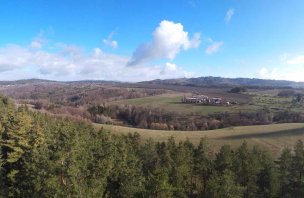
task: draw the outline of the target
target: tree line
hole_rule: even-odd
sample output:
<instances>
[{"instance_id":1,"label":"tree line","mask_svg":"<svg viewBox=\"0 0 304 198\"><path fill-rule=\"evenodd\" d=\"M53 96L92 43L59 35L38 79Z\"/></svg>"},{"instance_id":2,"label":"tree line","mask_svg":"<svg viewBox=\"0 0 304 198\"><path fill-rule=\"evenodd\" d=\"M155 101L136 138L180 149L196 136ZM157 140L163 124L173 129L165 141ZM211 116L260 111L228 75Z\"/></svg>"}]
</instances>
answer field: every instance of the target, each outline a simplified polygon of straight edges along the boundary
<instances>
[{"instance_id":1,"label":"tree line","mask_svg":"<svg viewBox=\"0 0 304 198\"><path fill-rule=\"evenodd\" d=\"M206 139L201 139L198 145L194 145L189 141L176 142L172 137L165 142L155 142L151 140L143 142L137 133L125 135L114 135L104 130L97 131L87 124L66 119L49 117L45 114L30 112L24 105L18 108L7 98L0 96L0 197L229 197L304 197L304 146L302 141L297 142L292 150L287 148L283 150L281 156L275 160L271 155L257 146L250 147L245 141L240 147L233 149L225 144L216 154L212 151Z\"/></svg>"},{"instance_id":2,"label":"tree line","mask_svg":"<svg viewBox=\"0 0 304 198\"><path fill-rule=\"evenodd\" d=\"M179 113L166 111L160 108L155 108L147 106L123 105L108 105L105 103L91 106L87 110L88 114L85 116L92 121L98 123L115 124L113 120L117 120L122 122L125 125L141 128L164 130L209 130L233 126L259 125L275 123L295 123L304 122L304 114L300 112L285 111L273 113L266 108L262 110L258 110L254 112L237 112L233 113L229 112L214 113L207 116L201 115L186 115ZM86 114L82 113L83 117Z\"/></svg>"}]
</instances>

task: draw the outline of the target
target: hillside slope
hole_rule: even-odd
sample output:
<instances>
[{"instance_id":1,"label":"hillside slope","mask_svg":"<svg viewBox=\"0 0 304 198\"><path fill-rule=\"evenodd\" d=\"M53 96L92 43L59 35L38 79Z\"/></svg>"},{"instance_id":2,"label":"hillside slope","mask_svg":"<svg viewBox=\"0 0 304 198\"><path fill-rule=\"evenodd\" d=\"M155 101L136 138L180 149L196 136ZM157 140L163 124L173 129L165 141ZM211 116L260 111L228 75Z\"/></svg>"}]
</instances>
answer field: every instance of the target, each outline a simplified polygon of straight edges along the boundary
<instances>
[{"instance_id":1,"label":"hillside slope","mask_svg":"<svg viewBox=\"0 0 304 198\"><path fill-rule=\"evenodd\" d=\"M284 124L279 124L265 125L251 126L233 127L221 129L205 131L174 131L154 130L140 129L127 127L108 125L94 124L95 128L103 128L110 131L115 134L125 134L132 133L136 132L140 134L143 140L145 141L151 138L157 141L167 141L170 137L174 137L176 141L184 141L188 139L193 143L197 145L199 143L200 139L206 137L214 151L218 151L222 145L230 145L234 148L238 147L245 141L247 141L249 145L259 145L263 148L270 151L272 153L277 156L281 153L281 150L285 147L292 147L296 141L300 140L304 141L304 123L288 123Z\"/></svg>"},{"instance_id":2,"label":"hillside slope","mask_svg":"<svg viewBox=\"0 0 304 198\"><path fill-rule=\"evenodd\" d=\"M141 82L144 83L151 84L174 85L178 85L199 86L226 86L230 87L235 86L245 86L256 87L254 86L261 87L287 87L300 88L304 88L304 82L299 82L280 80L268 80L264 79L248 78L229 78L215 77L210 76L210 77L187 78L171 79L161 80L157 79L157 80Z\"/></svg>"}]
</instances>

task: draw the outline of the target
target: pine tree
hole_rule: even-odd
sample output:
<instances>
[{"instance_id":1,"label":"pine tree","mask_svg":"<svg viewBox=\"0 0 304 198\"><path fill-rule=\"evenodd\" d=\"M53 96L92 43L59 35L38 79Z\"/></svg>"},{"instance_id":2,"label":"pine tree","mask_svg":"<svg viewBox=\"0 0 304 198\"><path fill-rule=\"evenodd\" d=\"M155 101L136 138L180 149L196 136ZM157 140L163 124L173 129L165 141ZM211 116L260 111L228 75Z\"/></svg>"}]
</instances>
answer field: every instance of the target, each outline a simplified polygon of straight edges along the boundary
<instances>
[{"instance_id":1,"label":"pine tree","mask_svg":"<svg viewBox=\"0 0 304 198\"><path fill-rule=\"evenodd\" d=\"M278 173L274 162L269 156L268 158L266 154L265 157L261 162L262 162L262 166L260 172L258 173L257 184L257 185L259 189L257 195L259 197L265 197L274 198L278 196L279 194L279 186Z\"/></svg>"},{"instance_id":2,"label":"pine tree","mask_svg":"<svg viewBox=\"0 0 304 198\"><path fill-rule=\"evenodd\" d=\"M293 197L304 197L304 145L302 141L300 139L296 144L294 148L294 154L291 169L292 176L291 179L292 183L293 193L292 192Z\"/></svg>"},{"instance_id":3,"label":"pine tree","mask_svg":"<svg viewBox=\"0 0 304 198\"><path fill-rule=\"evenodd\" d=\"M239 184L235 183L235 175L232 171L228 170L225 170L221 173L217 173L213 175L212 176L208 181L207 184L207 197L214 198L239 198L243 197L244 186L242 188Z\"/></svg>"},{"instance_id":4,"label":"pine tree","mask_svg":"<svg viewBox=\"0 0 304 198\"><path fill-rule=\"evenodd\" d=\"M281 155L278 160L278 169L279 175L280 189L280 193L279 193L281 197L292 197L291 192L292 194L292 183L291 185L292 175L291 171L293 160L293 156L290 149L286 148L282 151Z\"/></svg>"},{"instance_id":5,"label":"pine tree","mask_svg":"<svg viewBox=\"0 0 304 198\"><path fill-rule=\"evenodd\" d=\"M256 194L258 190L258 187L256 183L257 181L257 174L259 173L260 169L260 160L259 162L260 155L259 157L260 152L259 150L255 148L255 150L251 151L248 147L247 143L245 141L235 152L233 163L233 170L237 176L236 180L241 186L245 188L244 193L244 197L256 197Z\"/></svg>"},{"instance_id":6,"label":"pine tree","mask_svg":"<svg viewBox=\"0 0 304 198\"><path fill-rule=\"evenodd\" d=\"M175 190L174 193L174 197L186 197L188 193L189 195L191 192L191 181L193 166L193 150L190 150L184 143L180 142L178 146L176 148L174 153L172 153L172 157L173 161L172 170L170 178L171 183Z\"/></svg>"},{"instance_id":7,"label":"pine tree","mask_svg":"<svg viewBox=\"0 0 304 198\"><path fill-rule=\"evenodd\" d=\"M141 162L136 155L131 144L130 145L125 137L121 137L115 136L117 137L112 137L114 142L115 147L113 151L114 162L115 166L114 165L107 180L106 192L105 190L104 196L108 196L113 197L113 196L120 197L133 197L140 196L144 191L143 186L144 188L144 179L141 170L142 165Z\"/></svg>"},{"instance_id":8,"label":"pine tree","mask_svg":"<svg viewBox=\"0 0 304 198\"><path fill-rule=\"evenodd\" d=\"M197 148L195 149L194 154L194 171L198 178L199 178L199 182L195 181L195 187L197 190L201 195L201 196L205 196L207 191L207 182L211 175L213 167L212 160L211 152L210 151L209 146L206 139L201 139L199 144Z\"/></svg>"},{"instance_id":9,"label":"pine tree","mask_svg":"<svg viewBox=\"0 0 304 198\"><path fill-rule=\"evenodd\" d=\"M110 139L110 134L101 130L94 133L93 129L87 128L89 129L83 129L81 133L77 133L74 143L73 148L70 154L69 164L70 164L67 170L67 175L70 175L71 188L71 194L76 197L102 197L106 189L108 178L115 165L113 153L114 149L113 145Z\"/></svg>"},{"instance_id":10,"label":"pine tree","mask_svg":"<svg viewBox=\"0 0 304 198\"><path fill-rule=\"evenodd\" d=\"M2 175L5 186L7 196L20 196L22 189L17 187L24 178L21 176L23 172L22 171L24 160L24 158L28 152L30 152L33 147L33 143L31 142L32 132L32 121L31 117L27 114L26 109L20 108L18 112L15 113L11 112L7 114L7 120L3 124L3 131L1 136L0 145L1 146L3 163L2 168Z\"/></svg>"},{"instance_id":11,"label":"pine tree","mask_svg":"<svg viewBox=\"0 0 304 198\"><path fill-rule=\"evenodd\" d=\"M229 145L225 145L223 146L222 146L219 152L219 153L216 154L216 158L214 163L216 171L221 174L225 172L226 170L230 170L231 172L233 165L233 159L234 155L233 151L230 147Z\"/></svg>"}]
</instances>

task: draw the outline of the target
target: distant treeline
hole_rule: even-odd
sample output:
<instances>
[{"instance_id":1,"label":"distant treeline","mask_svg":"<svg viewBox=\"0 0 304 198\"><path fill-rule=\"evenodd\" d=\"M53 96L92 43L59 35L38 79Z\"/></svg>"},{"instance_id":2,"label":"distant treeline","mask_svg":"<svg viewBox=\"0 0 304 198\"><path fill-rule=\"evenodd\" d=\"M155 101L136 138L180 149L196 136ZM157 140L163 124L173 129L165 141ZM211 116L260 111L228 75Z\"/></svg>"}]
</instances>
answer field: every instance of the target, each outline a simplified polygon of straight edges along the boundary
<instances>
[{"instance_id":1,"label":"distant treeline","mask_svg":"<svg viewBox=\"0 0 304 198\"><path fill-rule=\"evenodd\" d=\"M157 95L162 94L168 92L163 89L135 88L131 88L100 84L84 82L76 82L74 83L62 83L30 84L21 85L4 88L0 91L8 96L18 100L23 100L28 102L33 101L38 101L46 103L52 103L57 105L72 106L77 107L85 105L99 104L100 103L126 99L138 98Z\"/></svg>"},{"instance_id":2,"label":"distant treeline","mask_svg":"<svg viewBox=\"0 0 304 198\"><path fill-rule=\"evenodd\" d=\"M215 77L210 76L206 77L190 78L168 79L162 80L159 79L150 81L142 82L146 84L168 85L178 85L197 86L218 87L223 87L223 86L227 87L238 86L259 87L300 87L304 88L304 83L302 82L297 82L281 80L269 80L265 79L245 78L229 78Z\"/></svg>"}]
</instances>

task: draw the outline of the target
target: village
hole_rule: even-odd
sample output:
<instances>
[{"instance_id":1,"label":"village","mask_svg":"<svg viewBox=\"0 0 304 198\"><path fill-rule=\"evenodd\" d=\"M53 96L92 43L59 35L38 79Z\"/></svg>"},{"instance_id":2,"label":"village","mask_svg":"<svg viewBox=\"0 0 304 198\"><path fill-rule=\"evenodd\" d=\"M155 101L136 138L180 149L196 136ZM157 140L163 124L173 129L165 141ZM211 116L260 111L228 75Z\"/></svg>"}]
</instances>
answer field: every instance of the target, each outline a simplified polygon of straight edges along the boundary
<instances>
[{"instance_id":1,"label":"village","mask_svg":"<svg viewBox=\"0 0 304 198\"><path fill-rule=\"evenodd\" d=\"M192 97L188 97L184 96L183 97L181 100L182 103L193 103L197 104L212 105L227 105L236 104L236 102L230 102L224 99L217 97L213 97L211 98L205 95L193 95Z\"/></svg>"}]
</instances>

